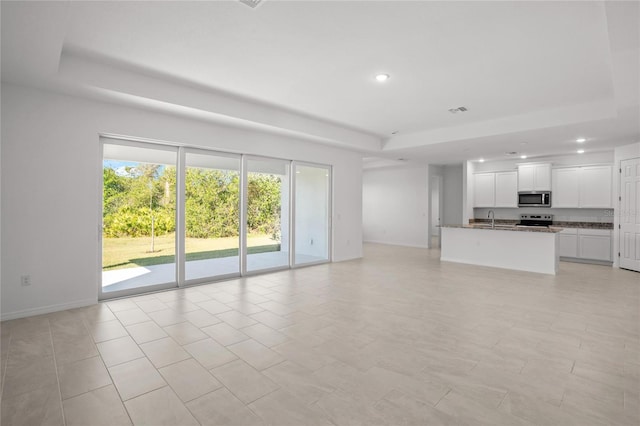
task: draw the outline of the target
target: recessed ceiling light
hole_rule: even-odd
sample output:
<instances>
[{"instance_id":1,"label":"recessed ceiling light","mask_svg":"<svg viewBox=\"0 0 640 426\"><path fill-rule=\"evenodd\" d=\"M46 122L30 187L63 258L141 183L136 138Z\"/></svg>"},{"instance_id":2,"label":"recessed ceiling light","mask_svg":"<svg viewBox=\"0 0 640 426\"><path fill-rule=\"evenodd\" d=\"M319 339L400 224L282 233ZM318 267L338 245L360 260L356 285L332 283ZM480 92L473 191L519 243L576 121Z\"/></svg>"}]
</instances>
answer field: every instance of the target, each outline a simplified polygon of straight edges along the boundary
<instances>
[{"instance_id":1,"label":"recessed ceiling light","mask_svg":"<svg viewBox=\"0 0 640 426\"><path fill-rule=\"evenodd\" d=\"M379 74L375 77L378 82L383 82L389 79L391 77L387 74Z\"/></svg>"},{"instance_id":2,"label":"recessed ceiling light","mask_svg":"<svg viewBox=\"0 0 640 426\"><path fill-rule=\"evenodd\" d=\"M586 142L586 138L579 138L577 139L576 140L577 143L582 143Z\"/></svg>"},{"instance_id":3,"label":"recessed ceiling light","mask_svg":"<svg viewBox=\"0 0 640 426\"><path fill-rule=\"evenodd\" d=\"M577 151L578 154L583 154L585 151L582 149L578 150Z\"/></svg>"},{"instance_id":4,"label":"recessed ceiling light","mask_svg":"<svg viewBox=\"0 0 640 426\"><path fill-rule=\"evenodd\" d=\"M522 159L526 159L527 157L527 155L521 155L520 158Z\"/></svg>"},{"instance_id":5,"label":"recessed ceiling light","mask_svg":"<svg viewBox=\"0 0 640 426\"><path fill-rule=\"evenodd\" d=\"M481 163L483 163L485 160L482 158L481 157L478 161Z\"/></svg>"}]
</instances>

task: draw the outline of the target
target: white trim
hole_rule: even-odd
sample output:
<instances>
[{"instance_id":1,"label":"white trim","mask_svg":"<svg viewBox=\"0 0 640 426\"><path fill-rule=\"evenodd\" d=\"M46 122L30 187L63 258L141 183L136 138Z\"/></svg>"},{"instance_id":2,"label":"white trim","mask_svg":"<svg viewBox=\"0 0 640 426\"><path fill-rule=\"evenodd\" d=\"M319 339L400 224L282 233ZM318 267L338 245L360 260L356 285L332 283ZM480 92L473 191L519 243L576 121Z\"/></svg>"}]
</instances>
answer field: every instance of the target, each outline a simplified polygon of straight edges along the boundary
<instances>
[{"instance_id":1,"label":"white trim","mask_svg":"<svg viewBox=\"0 0 640 426\"><path fill-rule=\"evenodd\" d=\"M39 315L88 306L93 305L98 303L98 298L92 299L86 299L60 304L44 306L44 307L33 308L7 313L2 313L0 316L0 321L4 321L9 320Z\"/></svg>"},{"instance_id":2,"label":"white trim","mask_svg":"<svg viewBox=\"0 0 640 426\"><path fill-rule=\"evenodd\" d=\"M240 212L239 227L240 225L239 234L240 241L239 249L240 275L244 277L247 273L247 223L248 184L248 176L247 165L248 159L246 154L242 154L240 161L240 193L239 200L240 204L239 208Z\"/></svg>"},{"instance_id":3,"label":"white trim","mask_svg":"<svg viewBox=\"0 0 640 426\"><path fill-rule=\"evenodd\" d=\"M296 170L298 164L296 161L292 161L289 165L289 207L289 212L288 210L289 218L289 268L293 268L295 265L296 227L296 187L297 183Z\"/></svg>"},{"instance_id":4,"label":"white trim","mask_svg":"<svg viewBox=\"0 0 640 426\"><path fill-rule=\"evenodd\" d=\"M185 240L186 236L186 193L185 189L186 179L186 149L183 147L179 147L176 162L176 205L175 228L174 234L175 236L175 263L176 281L178 287L184 287L185 283L186 263L186 244Z\"/></svg>"}]
</instances>

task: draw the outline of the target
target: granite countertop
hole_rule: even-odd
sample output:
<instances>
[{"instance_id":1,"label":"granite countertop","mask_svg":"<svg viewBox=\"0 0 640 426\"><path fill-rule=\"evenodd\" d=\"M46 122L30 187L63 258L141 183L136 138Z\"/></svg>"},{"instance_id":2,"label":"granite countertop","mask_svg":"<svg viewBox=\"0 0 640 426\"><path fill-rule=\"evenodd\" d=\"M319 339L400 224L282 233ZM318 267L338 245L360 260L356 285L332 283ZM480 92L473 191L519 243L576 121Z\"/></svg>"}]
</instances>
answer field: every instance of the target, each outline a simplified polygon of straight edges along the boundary
<instances>
[{"instance_id":1,"label":"granite countertop","mask_svg":"<svg viewBox=\"0 0 640 426\"><path fill-rule=\"evenodd\" d=\"M613 230L613 223L595 222L581 222L559 221L553 221L553 227L570 228L592 229L596 229ZM518 220L502 219L496 219L495 221L496 225L514 225L519 222ZM471 224L489 224L491 223L490 219L477 219L470 219Z\"/></svg>"},{"instance_id":2,"label":"granite countertop","mask_svg":"<svg viewBox=\"0 0 640 426\"><path fill-rule=\"evenodd\" d=\"M442 228L453 228L476 229L494 231L508 231L527 232L550 233L558 233L562 231L562 228L552 226L550 227L524 226L515 226L515 224L498 224L497 222L495 228L492 228L490 224L476 223L477 224L461 225L443 225Z\"/></svg>"}]
</instances>

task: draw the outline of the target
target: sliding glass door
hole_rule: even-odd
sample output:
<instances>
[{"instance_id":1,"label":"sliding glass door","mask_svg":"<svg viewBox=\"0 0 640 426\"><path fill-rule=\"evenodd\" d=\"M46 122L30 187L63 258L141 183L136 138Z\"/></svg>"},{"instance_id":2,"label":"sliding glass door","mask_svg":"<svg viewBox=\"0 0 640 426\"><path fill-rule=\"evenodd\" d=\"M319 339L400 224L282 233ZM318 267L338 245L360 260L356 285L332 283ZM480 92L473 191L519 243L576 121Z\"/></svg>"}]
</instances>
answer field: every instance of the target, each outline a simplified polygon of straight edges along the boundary
<instances>
[{"instance_id":1,"label":"sliding glass door","mask_svg":"<svg viewBox=\"0 0 640 426\"><path fill-rule=\"evenodd\" d=\"M326 166L244 155L223 153L200 149L103 138L101 163L102 185L101 281L100 298L104 299L216 280L236 276L330 261L331 233L331 168Z\"/></svg>"},{"instance_id":2,"label":"sliding glass door","mask_svg":"<svg viewBox=\"0 0 640 426\"><path fill-rule=\"evenodd\" d=\"M153 289L176 286L176 177L177 149L172 147L156 147L149 149L143 144L129 143L125 144L105 143L103 147L102 175L103 181L102 210L102 293L125 293L129 290L143 288L147 291Z\"/></svg>"},{"instance_id":3,"label":"sliding glass door","mask_svg":"<svg viewBox=\"0 0 640 426\"><path fill-rule=\"evenodd\" d=\"M290 162L284 160L249 157L245 159L246 179L246 195L245 212L246 272L252 272L289 267L290 263L289 234L289 212L290 182L289 178Z\"/></svg>"},{"instance_id":4,"label":"sliding glass door","mask_svg":"<svg viewBox=\"0 0 640 426\"><path fill-rule=\"evenodd\" d=\"M188 150L185 156L185 282L195 282L240 274L240 156L226 155L204 151Z\"/></svg>"},{"instance_id":5,"label":"sliding glass door","mask_svg":"<svg viewBox=\"0 0 640 426\"><path fill-rule=\"evenodd\" d=\"M295 177L294 217L295 221L295 242L294 265L300 265L324 262L329 260L330 234L330 186L331 172L330 167L294 163Z\"/></svg>"}]
</instances>

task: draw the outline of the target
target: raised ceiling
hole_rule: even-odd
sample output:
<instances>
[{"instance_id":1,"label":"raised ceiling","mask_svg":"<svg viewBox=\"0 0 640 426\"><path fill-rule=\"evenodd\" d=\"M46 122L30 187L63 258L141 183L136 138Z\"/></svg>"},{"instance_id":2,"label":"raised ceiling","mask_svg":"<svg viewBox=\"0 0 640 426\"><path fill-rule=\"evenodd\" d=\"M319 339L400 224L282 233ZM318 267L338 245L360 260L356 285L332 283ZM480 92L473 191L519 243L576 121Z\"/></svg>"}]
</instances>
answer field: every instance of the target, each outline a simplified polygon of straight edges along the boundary
<instances>
[{"instance_id":1,"label":"raised ceiling","mask_svg":"<svg viewBox=\"0 0 640 426\"><path fill-rule=\"evenodd\" d=\"M590 151L638 141L639 16L637 2L552 2L284 1L266 0L254 10L236 1L196 2L2 2L2 78L6 81L72 90L75 84L159 104L202 111L215 119L255 123L278 131L362 150L367 155L435 163L450 163L479 157L498 158L507 150L526 150L530 156L570 152L575 137L587 136ZM154 85L127 84L135 78L154 78ZM385 83L377 83L374 76L382 71L392 77ZM160 98L158 94L170 84L172 97ZM469 112L450 114L447 109L465 106ZM279 112L278 117L264 117L269 108ZM97 68L108 70L100 80ZM257 105L250 114L248 104ZM177 95L179 85L185 92Z\"/></svg>"}]
</instances>

